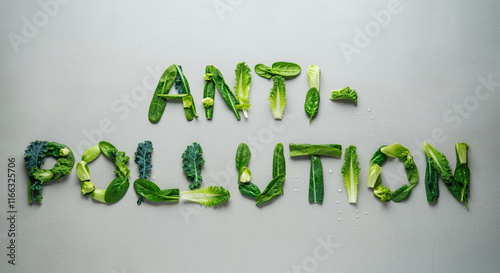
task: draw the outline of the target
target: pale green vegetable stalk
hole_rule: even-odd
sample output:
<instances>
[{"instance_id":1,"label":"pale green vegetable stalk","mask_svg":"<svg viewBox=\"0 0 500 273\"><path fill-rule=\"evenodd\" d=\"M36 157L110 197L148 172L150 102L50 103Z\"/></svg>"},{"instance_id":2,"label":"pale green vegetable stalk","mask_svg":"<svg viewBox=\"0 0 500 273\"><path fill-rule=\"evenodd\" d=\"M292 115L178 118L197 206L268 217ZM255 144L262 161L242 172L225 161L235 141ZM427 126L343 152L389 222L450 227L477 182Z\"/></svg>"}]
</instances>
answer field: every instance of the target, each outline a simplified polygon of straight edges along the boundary
<instances>
[{"instance_id":1,"label":"pale green vegetable stalk","mask_svg":"<svg viewBox=\"0 0 500 273\"><path fill-rule=\"evenodd\" d=\"M274 118L277 119L281 120L283 116L283 113L286 102L286 96L285 81L283 77L279 76L274 76L272 77L273 81L273 86L270 93L269 99L271 106L272 113Z\"/></svg>"},{"instance_id":2,"label":"pale green vegetable stalk","mask_svg":"<svg viewBox=\"0 0 500 273\"><path fill-rule=\"evenodd\" d=\"M210 186L206 187L189 191L185 191L180 193L180 199L196 202L205 206L210 207L219 205L229 200L230 194L228 190L220 186Z\"/></svg>"},{"instance_id":3,"label":"pale green vegetable stalk","mask_svg":"<svg viewBox=\"0 0 500 273\"><path fill-rule=\"evenodd\" d=\"M321 72L319 66L315 65L311 65L308 69L308 76L309 84L310 88L316 88L319 92L320 88L320 76Z\"/></svg>"},{"instance_id":4,"label":"pale green vegetable stalk","mask_svg":"<svg viewBox=\"0 0 500 273\"><path fill-rule=\"evenodd\" d=\"M349 203L356 203L357 199L357 188L359 177L360 170L359 163L357 160L357 155L356 151L357 149L354 145L350 145L346 150L344 154L345 163L342 168L341 172L345 181L345 184L347 191Z\"/></svg>"},{"instance_id":5,"label":"pale green vegetable stalk","mask_svg":"<svg viewBox=\"0 0 500 273\"><path fill-rule=\"evenodd\" d=\"M243 110L243 114L247 119L248 117L247 109L250 107L249 99L249 95L251 82L251 76L250 72L251 72L250 68L243 62L238 64L237 64L235 72L236 76L235 91L236 96L239 102L239 104L235 108Z\"/></svg>"}]
</instances>

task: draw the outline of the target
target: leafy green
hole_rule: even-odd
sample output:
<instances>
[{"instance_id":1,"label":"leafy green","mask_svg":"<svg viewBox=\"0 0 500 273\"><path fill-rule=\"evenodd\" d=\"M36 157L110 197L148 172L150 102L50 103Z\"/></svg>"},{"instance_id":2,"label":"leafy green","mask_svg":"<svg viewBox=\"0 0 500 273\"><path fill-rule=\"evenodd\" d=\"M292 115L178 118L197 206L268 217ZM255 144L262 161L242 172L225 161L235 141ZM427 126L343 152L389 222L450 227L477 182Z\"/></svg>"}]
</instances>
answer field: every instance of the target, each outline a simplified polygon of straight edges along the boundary
<instances>
[{"instance_id":1,"label":"leafy green","mask_svg":"<svg viewBox=\"0 0 500 273\"><path fill-rule=\"evenodd\" d=\"M239 182L243 183L247 183L251 181L251 172L249 168L244 166L244 167L241 168L240 175Z\"/></svg>"},{"instance_id":2,"label":"leafy green","mask_svg":"<svg viewBox=\"0 0 500 273\"><path fill-rule=\"evenodd\" d=\"M370 165L367 183L367 187L370 188L374 188L378 178L379 178L381 171L381 166L375 163L373 163Z\"/></svg>"},{"instance_id":3,"label":"leafy green","mask_svg":"<svg viewBox=\"0 0 500 273\"><path fill-rule=\"evenodd\" d=\"M280 76L288 78L294 77L300 74L301 70L300 66L294 63L286 62L276 62L275 64L274 62L271 68L263 64L257 64L254 69L257 74L262 77L266 78L270 78L274 76Z\"/></svg>"},{"instance_id":4,"label":"leafy green","mask_svg":"<svg viewBox=\"0 0 500 273\"><path fill-rule=\"evenodd\" d=\"M149 178L151 174L152 166L151 162L152 158L153 146L151 141L146 141L142 143L139 143L137 149L135 153L135 163L137 163L139 168L139 177L144 179L148 179Z\"/></svg>"},{"instance_id":5,"label":"leafy green","mask_svg":"<svg viewBox=\"0 0 500 273\"><path fill-rule=\"evenodd\" d=\"M208 79L206 78L212 79L219 92L226 103L233 111L237 119L240 120L241 118L237 108L236 107L239 103L238 99L236 97L231 90L225 81L221 73L218 69L211 65L209 66L210 72L205 74L205 79Z\"/></svg>"},{"instance_id":6,"label":"leafy green","mask_svg":"<svg viewBox=\"0 0 500 273\"><path fill-rule=\"evenodd\" d=\"M114 164L116 168L115 173L118 177L123 177L127 178L130 174L130 170L128 168L126 164L129 160L131 158L124 153L126 152L121 151L117 152L114 158L113 159L113 164Z\"/></svg>"},{"instance_id":7,"label":"leafy green","mask_svg":"<svg viewBox=\"0 0 500 273\"><path fill-rule=\"evenodd\" d=\"M283 77L279 76L274 76L272 77L273 81L273 86L270 93L269 99L271 107L273 117L276 119L282 119L283 115L283 113L286 103L286 94L285 81Z\"/></svg>"},{"instance_id":8,"label":"leafy green","mask_svg":"<svg viewBox=\"0 0 500 273\"><path fill-rule=\"evenodd\" d=\"M84 161L87 163L89 163L95 159L101 154L101 150L99 147L99 145L96 145L88 149L83 153L82 157L82 161Z\"/></svg>"},{"instance_id":9,"label":"leafy green","mask_svg":"<svg viewBox=\"0 0 500 273\"><path fill-rule=\"evenodd\" d=\"M319 157L312 155L311 158L310 174L309 193L309 203L322 203L323 201L324 194L323 171L322 165L321 161Z\"/></svg>"},{"instance_id":10,"label":"leafy green","mask_svg":"<svg viewBox=\"0 0 500 273\"><path fill-rule=\"evenodd\" d=\"M359 178L360 168L357 159L358 156L356 152L357 150L356 146L350 145L346 150L344 156L345 162L341 170L344 179L349 201L349 203L356 203L357 199L357 186Z\"/></svg>"},{"instance_id":11,"label":"leafy green","mask_svg":"<svg viewBox=\"0 0 500 273\"><path fill-rule=\"evenodd\" d=\"M115 157L118 152L118 150L115 146L108 142L104 141L100 141L98 145L99 148L104 155L112 159ZM89 149L93 149L92 147Z\"/></svg>"},{"instance_id":12,"label":"leafy green","mask_svg":"<svg viewBox=\"0 0 500 273\"><path fill-rule=\"evenodd\" d=\"M105 203L114 203L120 200L126 193L129 187L129 184L128 177L117 177L109 184L105 192L104 199Z\"/></svg>"},{"instance_id":13,"label":"leafy green","mask_svg":"<svg viewBox=\"0 0 500 273\"><path fill-rule=\"evenodd\" d=\"M375 188L374 186L373 192L374 196L381 200L383 202L387 202L391 200L392 195L392 191L388 188L382 185L381 182L377 182ZM380 175L378 178L379 181L381 181Z\"/></svg>"},{"instance_id":14,"label":"leafy green","mask_svg":"<svg viewBox=\"0 0 500 273\"><path fill-rule=\"evenodd\" d=\"M342 149L341 145L335 144L299 144L289 143L290 157L299 156L304 156L317 155L340 157L342 154Z\"/></svg>"},{"instance_id":15,"label":"leafy green","mask_svg":"<svg viewBox=\"0 0 500 273\"><path fill-rule=\"evenodd\" d=\"M464 143L456 143L455 148L457 160L457 165L454 173L454 177L456 182L461 189L460 198L460 202L464 202L467 209L468 207L467 196L470 191L469 187L470 179L470 170L467 164L467 152L468 144Z\"/></svg>"},{"instance_id":16,"label":"leafy green","mask_svg":"<svg viewBox=\"0 0 500 273\"><path fill-rule=\"evenodd\" d=\"M283 144L282 143L278 143L275 147L273 155L273 178L276 177L281 174L286 175L286 164L284 154Z\"/></svg>"},{"instance_id":17,"label":"leafy green","mask_svg":"<svg viewBox=\"0 0 500 273\"><path fill-rule=\"evenodd\" d=\"M184 74L181 66L176 64L174 64L175 67L177 71L177 75L174 81L176 90L178 91L178 94L186 94L187 96L183 98L182 99L184 105L184 109L186 118L188 121L192 121L194 117L198 117L198 113L197 115L195 105L194 103L187 104L185 103L186 99L191 101L192 103L192 98L188 82Z\"/></svg>"},{"instance_id":18,"label":"leafy green","mask_svg":"<svg viewBox=\"0 0 500 273\"><path fill-rule=\"evenodd\" d=\"M280 174L272 179L269 183L264 191L256 197L256 205L261 205L266 203L270 201L276 197L284 193L282 187L285 179L285 175L284 174Z\"/></svg>"},{"instance_id":19,"label":"leafy green","mask_svg":"<svg viewBox=\"0 0 500 273\"><path fill-rule=\"evenodd\" d=\"M416 184L412 184L411 186L404 184L404 185L392 193L392 195L391 200L394 202L399 202L403 201L407 199L411 193L411 191Z\"/></svg>"},{"instance_id":20,"label":"leafy green","mask_svg":"<svg viewBox=\"0 0 500 273\"><path fill-rule=\"evenodd\" d=\"M345 87L345 88L338 90L333 90L331 95L330 100L339 100L343 99L350 100L354 102L354 104L357 104L358 100L357 93L355 89L352 89L348 87Z\"/></svg>"},{"instance_id":21,"label":"leafy green","mask_svg":"<svg viewBox=\"0 0 500 273\"><path fill-rule=\"evenodd\" d=\"M419 176L417 168L412 156L411 156L410 152L407 148L402 146L400 143L397 143L389 146L381 147L380 151L386 155L392 157L400 159L403 162L407 176L409 182L413 184L418 182Z\"/></svg>"},{"instance_id":22,"label":"leafy green","mask_svg":"<svg viewBox=\"0 0 500 273\"><path fill-rule=\"evenodd\" d=\"M308 67L308 79L310 88L316 88L319 92L320 88L320 78L321 72L319 66L315 65L312 65Z\"/></svg>"},{"instance_id":23,"label":"leafy green","mask_svg":"<svg viewBox=\"0 0 500 273\"><path fill-rule=\"evenodd\" d=\"M307 92L304 106L306 114L310 117L309 122L311 122L312 118L317 114L319 109L320 97L318 89L314 87L312 87Z\"/></svg>"},{"instance_id":24,"label":"leafy green","mask_svg":"<svg viewBox=\"0 0 500 273\"><path fill-rule=\"evenodd\" d=\"M257 185L254 184L250 182L248 183L239 183L238 187L240 192L244 195L250 198L254 199L261 194L260 190Z\"/></svg>"},{"instance_id":25,"label":"leafy green","mask_svg":"<svg viewBox=\"0 0 500 273\"><path fill-rule=\"evenodd\" d=\"M467 164L467 152L468 144L466 143L456 143L455 148L457 160L456 165L458 168L458 165L463 164Z\"/></svg>"},{"instance_id":26,"label":"leafy green","mask_svg":"<svg viewBox=\"0 0 500 273\"><path fill-rule=\"evenodd\" d=\"M450 169L449 163L446 157L441 153L429 144L430 143L425 142L423 146L425 153L429 158L432 165L440 176L448 189L453 196L459 201L461 200L462 192L458 182L453 178L451 167Z\"/></svg>"},{"instance_id":27,"label":"leafy green","mask_svg":"<svg viewBox=\"0 0 500 273\"><path fill-rule=\"evenodd\" d=\"M248 166L250 159L251 155L251 151L246 143L240 143L237 149L235 160L236 169L238 170L238 181L240 181L240 177L242 172L242 168Z\"/></svg>"},{"instance_id":28,"label":"leafy green","mask_svg":"<svg viewBox=\"0 0 500 273\"><path fill-rule=\"evenodd\" d=\"M229 200L230 194L228 190L220 186L210 186L206 187L189 191L185 191L180 193L180 199L199 203L205 206L210 207L219 205Z\"/></svg>"},{"instance_id":29,"label":"leafy green","mask_svg":"<svg viewBox=\"0 0 500 273\"><path fill-rule=\"evenodd\" d=\"M188 186L192 190L200 188L202 180L201 169L205 162L202 156L203 154L202 147L196 142L191 145L190 144L182 155L183 163L182 167L188 179L192 183Z\"/></svg>"},{"instance_id":30,"label":"leafy green","mask_svg":"<svg viewBox=\"0 0 500 273\"><path fill-rule=\"evenodd\" d=\"M247 119L248 117L247 109L250 107L249 99L249 95L251 82L251 76L250 72L251 72L250 68L243 62L238 64L235 71L236 76L235 91L236 97L240 103L235 108L243 110L243 114Z\"/></svg>"},{"instance_id":31,"label":"leafy green","mask_svg":"<svg viewBox=\"0 0 500 273\"><path fill-rule=\"evenodd\" d=\"M426 161L426 168L425 179L426 193L427 201L430 202L436 202L439 197L439 196L438 173L432 164L431 161L427 155L425 155Z\"/></svg>"},{"instance_id":32,"label":"leafy green","mask_svg":"<svg viewBox=\"0 0 500 273\"><path fill-rule=\"evenodd\" d=\"M380 150L385 147L387 146L385 144L378 149L372 157L370 161L371 163L380 165L384 163L387 159L387 155L386 155Z\"/></svg>"},{"instance_id":33,"label":"leafy green","mask_svg":"<svg viewBox=\"0 0 500 273\"><path fill-rule=\"evenodd\" d=\"M205 78L204 95L204 99L202 100L205 110L206 118L208 119L212 119L213 115L214 104L215 92L215 84L211 77L212 76ZM211 66L207 64L205 71L205 75L210 74L211 74Z\"/></svg>"},{"instance_id":34,"label":"leafy green","mask_svg":"<svg viewBox=\"0 0 500 273\"><path fill-rule=\"evenodd\" d=\"M80 181L90 181L90 171L86 161L81 160L83 161L78 162L76 166L76 172L78 177Z\"/></svg>"},{"instance_id":35,"label":"leafy green","mask_svg":"<svg viewBox=\"0 0 500 273\"><path fill-rule=\"evenodd\" d=\"M137 194L142 197L150 201L155 202L162 202L162 201L166 202L179 201L179 189L172 189L162 190L153 182L146 179L140 178L134 181L134 188Z\"/></svg>"},{"instance_id":36,"label":"leafy green","mask_svg":"<svg viewBox=\"0 0 500 273\"><path fill-rule=\"evenodd\" d=\"M92 199L93 199L100 202L105 203L106 203L105 197L106 191L107 190L101 189L95 189L92 193Z\"/></svg>"},{"instance_id":37,"label":"leafy green","mask_svg":"<svg viewBox=\"0 0 500 273\"><path fill-rule=\"evenodd\" d=\"M163 115L167 102L167 100L160 97L157 95L164 94L168 94L171 88L172 87L177 76L177 70L175 65L170 65L164 72L161 77L157 86L150 105L148 115L149 120L153 123L157 123Z\"/></svg>"}]
</instances>

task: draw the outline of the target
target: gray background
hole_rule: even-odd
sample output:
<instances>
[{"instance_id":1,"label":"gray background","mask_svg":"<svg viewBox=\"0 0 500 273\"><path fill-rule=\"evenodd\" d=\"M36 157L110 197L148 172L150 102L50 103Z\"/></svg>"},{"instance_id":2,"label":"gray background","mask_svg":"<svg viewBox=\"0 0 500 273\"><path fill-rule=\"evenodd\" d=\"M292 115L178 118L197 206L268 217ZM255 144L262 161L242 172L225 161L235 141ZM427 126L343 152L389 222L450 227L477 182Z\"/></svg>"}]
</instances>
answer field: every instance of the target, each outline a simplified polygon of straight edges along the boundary
<instances>
[{"instance_id":1,"label":"gray background","mask_svg":"<svg viewBox=\"0 0 500 273\"><path fill-rule=\"evenodd\" d=\"M45 8L36 1L9 1L0 3L0 69L2 162L0 200L0 272L391 272L500 272L498 153L500 86L499 22L500 4L496 1L402 1L382 27L374 18L394 2L388 1L357 3L350 1L72 1L53 2ZM137 144L147 139L153 141L153 180L162 188L188 189L180 157L186 146L198 141L204 148L203 185L223 185L233 194L228 204L212 209L190 203L137 205L135 192L131 187L124 198L111 206L81 196L79 182L74 170L68 177L44 186L42 205L27 204L27 176L23 160L24 148L35 139L60 142L72 147L78 160L85 148L103 138L133 157ZM289 142L356 144L362 169L357 204L349 204L340 171L344 158L323 158L326 197L322 205L308 203L309 160L287 158L287 176L282 197L260 209L238 192L233 160L238 143L247 142L254 149L250 166L254 181L262 190L271 179L272 155L275 144ZM204 67L210 63L219 68L232 87L236 63L246 61L253 70L254 64L288 60L302 65L303 73L287 82L287 104L283 121L273 121L267 98L272 82L253 73L249 119L238 121L217 94L214 119L207 122L201 105ZM365 186L370 158L379 146L399 142L411 150L419 167L421 180L406 203L380 203ZM441 196L435 206L426 202L422 142L431 141L455 166L454 143L468 142L471 173L470 210L457 202L440 181ZM152 125L147 118L147 109L159 76L172 62L183 65L201 118L187 123L181 105L170 102L160 123ZM7 265L7 202L6 167L9 156L17 159L17 265ZM310 125L302 107L308 86L306 69L314 63L322 68L320 112ZM101 157L90 166L95 185L103 189L113 178L112 163ZM394 159L385 164L382 174L387 185L394 189L406 182L402 165ZM358 90L359 105L328 101L330 91L348 86ZM365 34L367 25L370 36L356 45L357 28ZM348 57L340 47L347 44L358 50ZM137 165L130 161L131 181L138 177ZM490 77L495 85L489 91L481 81ZM55 162L47 159L46 168Z\"/></svg>"}]
</instances>

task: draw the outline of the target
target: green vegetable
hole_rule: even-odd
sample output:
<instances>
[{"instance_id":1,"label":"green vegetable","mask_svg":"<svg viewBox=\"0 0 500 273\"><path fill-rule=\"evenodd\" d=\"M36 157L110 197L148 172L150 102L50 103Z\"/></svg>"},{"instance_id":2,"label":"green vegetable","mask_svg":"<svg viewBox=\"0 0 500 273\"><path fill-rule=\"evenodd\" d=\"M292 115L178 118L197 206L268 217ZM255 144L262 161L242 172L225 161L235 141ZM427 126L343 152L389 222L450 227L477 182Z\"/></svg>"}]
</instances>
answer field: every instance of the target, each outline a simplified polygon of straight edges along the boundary
<instances>
[{"instance_id":1,"label":"green vegetable","mask_svg":"<svg viewBox=\"0 0 500 273\"><path fill-rule=\"evenodd\" d=\"M270 78L274 76L282 76L288 78L294 77L300 74L301 70L300 66L294 63L286 62L275 62L277 63L273 63L272 67L270 68L262 64L257 64L255 67L255 71L259 76L267 78Z\"/></svg>"},{"instance_id":2,"label":"green vegetable","mask_svg":"<svg viewBox=\"0 0 500 273\"><path fill-rule=\"evenodd\" d=\"M448 189L455 198L459 201L461 200L462 190L459 185L457 181L453 178L452 171L449 165L449 163L446 157L429 144L430 143L425 142L423 146L425 153L429 158L432 165L440 176Z\"/></svg>"},{"instance_id":3,"label":"green vegetable","mask_svg":"<svg viewBox=\"0 0 500 273\"><path fill-rule=\"evenodd\" d=\"M306 95L305 103L304 106L306 114L310 117L309 123L310 121L311 123L312 118L317 114L319 109L320 97L318 89L315 88L315 87L311 87L313 88L310 88Z\"/></svg>"},{"instance_id":4,"label":"green vegetable","mask_svg":"<svg viewBox=\"0 0 500 273\"><path fill-rule=\"evenodd\" d=\"M374 196L381 200L383 202L387 202L391 200L392 195L392 191L388 188L383 186L381 181L381 177L379 176L377 179L377 181L373 190L373 192Z\"/></svg>"},{"instance_id":5,"label":"green vegetable","mask_svg":"<svg viewBox=\"0 0 500 273\"><path fill-rule=\"evenodd\" d=\"M470 191L469 187L470 179L470 170L467 164L467 152L468 144L464 143L456 143L455 148L457 160L456 164L456 168L454 173L454 177L458 185L461 189L460 202L464 202L464 203L468 209L467 196Z\"/></svg>"},{"instance_id":6,"label":"green vegetable","mask_svg":"<svg viewBox=\"0 0 500 273\"><path fill-rule=\"evenodd\" d=\"M282 143L278 143L275 147L273 155L273 178L278 176L279 175L286 175L286 164L284 154L283 144Z\"/></svg>"},{"instance_id":7,"label":"green vegetable","mask_svg":"<svg viewBox=\"0 0 500 273\"><path fill-rule=\"evenodd\" d=\"M38 202L42 202L41 192L43 188L43 183L56 180L70 173L74 165L75 160L72 151L68 146L54 142L38 141L39 140L30 143L25 151L24 158L26 166L28 170L29 185L28 190L30 203ZM52 169L41 169L46 156L50 156L56 158L57 160Z\"/></svg>"},{"instance_id":8,"label":"green vegetable","mask_svg":"<svg viewBox=\"0 0 500 273\"><path fill-rule=\"evenodd\" d=\"M192 190L200 188L202 180L201 172L201 168L205 162L202 157L203 153L201 146L196 142L189 146L188 147L182 155L183 163L182 167L188 179L192 183L188 186Z\"/></svg>"},{"instance_id":9,"label":"green vegetable","mask_svg":"<svg viewBox=\"0 0 500 273\"><path fill-rule=\"evenodd\" d=\"M387 146L388 145L383 145L378 149L372 157L370 161L372 164L376 164L380 165L384 163L387 159L387 155L386 155L380 150L383 148Z\"/></svg>"},{"instance_id":10,"label":"green vegetable","mask_svg":"<svg viewBox=\"0 0 500 273\"><path fill-rule=\"evenodd\" d=\"M77 175L81 182L82 181L90 181L90 173L89 168L86 162L82 160L76 164L76 171Z\"/></svg>"},{"instance_id":11,"label":"green vegetable","mask_svg":"<svg viewBox=\"0 0 500 273\"><path fill-rule=\"evenodd\" d=\"M231 90L225 81L221 73L218 69L211 65L209 66L210 72L205 74L205 79L211 79L214 83L222 97L226 103L233 111L237 119L240 120L241 118L237 108L235 107L240 103L236 97Z\"/></svg>"},{"instance_id":12,"label":"green vegetable","mask_svg":"<svg viewBox=\"0 0 500 273\"><path fill-rule=\"evenodd\" d=\"M192 121L194 117L198 117L194 103L188 103L186 106L185 100L190 101L188 100L192 101L192 98L188 82L184 74L181 66L176 64L174 64L175 67L177 71L177 75L174 81L176 90L178 91L178 94L184 94L188 95L186 97L182 99L184 105L184 109L186 118L188 121Z\"/></svg>"},{"instance_id":13,"label":"green vegetable","mask_svg":"<svg viewBox=\"0 0 500 273\"><path fill-rule=\"evenodd\" d=\"M205 206L210 207L219 205L229 200L230 194L228 190L222 187L216 186L209 186L207 187L193 190L189 191L185 191L180 193L180 199L199 203Z\"/></svg>"},{"instance_id":14,"label":"green vegetable","mask_svg":"<svg viewBox=\"0 0 500 273\"><path fill-rule=\"evenodd\" d=\"M163 94L168 94L171 88L172 87L177 76L177 70L175 65L170 65L165 71L162 75L157 86L150 105L148 115L149 120L153 123L157 123L163 115L167 102L167 100L157 96Z\"/></svg>"},{"instance_id":15,"label":"green vegetable","mask_svg":"<svg viewBox=\"0 0 500 273\"><path fill-rule=\"evenodd\" d=\"M215 92L215 84L213 80L212 81L211 76L205 79L204 94L204 99L202 100L205 110L206 118L208 119L212 119L213 115ZM208 65L205 70L205 75L210 74L211 74L211 67L212 66Z\"/></svg>"},{"instance_id":16,"label":"green vegetable","mask_svg":"<svg viewBox=\"0 0 500 273\"><path fill-rule=\"evenodd\" d=\"M105 203L106 203L105 196L106 190L102 189L95 189L92 193L92 199L93 199L100 202ZM83 190L82 191L83 193Z\"/></svg>"},{"instance_id":17,"label":"green vegetable","mask_svg":"<svg viewBox=\"0 0 500 273\"><path fill-rule=\"evenodd\" d=\"M315 65L311 65L308 69L308 79L310 88L316 88L319 92L320 88L320 78L321 72L319 66Z\"/></svg>"},{"instance_id":18,"label":"green vegetable","mask_svg":"<svg viewBox=\"0 0 500 273\"><path fill-rule=\"evenodd\" d=\"M411 191L416 184L412 184L411 186L404 184L403 186L392 193L392 195L391 200L395 202L400 202L407 199L411 193Z\"/></svg>"},{"instance_id":19,"label":"green vegetable","mask_svg":"<svg viewBox=\"0 0 500 273\"><path fill-rule=\"evenodd\" d=\"M181 100L189 95L187 94L159 94L158 96L165 99L177 100Z\"/></svg>"},{"instance_id":20,"label":"green vegetable","mask_svg":"<svg viewBox=\"0 0 500 273\"><path fill-rule=\"evenodd\" d=\"M117 177L109 184L105 192L104 199L106 203L114 203L120 200L126 193L129 187L129 184L128 177Z\"/></svg>"},{"instance_id":21,"label":"green vegetable","mask_svg":"<svg viewBox=\"0 0 500 273\"><path fill-rule=\"evenodd\" d=\"M342 149L341 145L335 144L299 144L289 143L290 155L291 157L298 156L308 156L313 155L322 156L320 155L327 156L331 156L340 157L342 154Z\"/></svg>"},{"instance_id":22,"label":"green vegetable","mask_svg":"<svg viewBox=\"0 0 500 273\"><path fill-rule=\"evenodd\" d=\"M251 181L251 172L248 167L242 167L240 173L240 175L239 182L243 183L247 183Z\"/></svg>"},{"instance_id":23,"label":"green vegetable","mask_svg":"<svg viewBox=\"0 0 500 273\"><path fill-rule=\"evenodd\" d=\"M143 179L149 179L152 168L152 164L151 164L153 148L151 141L146 141L143 143L139 143L137 149L135 153L135 158L134 162L138 164L139 170L139 177ZM140 205L144 199L142 195L141 194L138 200L136 204ZM134 188L136 183L137 179L134 183Z\"/></svg>"},{"instance_id":24,"label":"green vegetable","mask_svg":"<svg viewBox=\"0 0 500 273\"><path fill-rule=\"evenodd\" d=\"M310 174L309 193L309 203L322 203L323 201L324 194L323 171L322 165L321 161L319 157L312 155L311 158Z\"/></svg>"},{"instance_id":25,"label":"green vegetable","mask_svg":"<svg viewBox=\"0 0 500 273\"><path fill-rule=\"evenodd\" d=\"M82 161L84 161L87 163L89 163L99 156L101 153L101 151L98 144L86 150L82 156Z\"/></svg>"},{"instance_id":26,"label":"green vegetable","mask_svg":"<svg viewBox=\"0 0 500 273\"><path fill-rule=\"evenodd\" d=\"M264 191L256 197L256 205L261 205L266 203L270 201L276 197L284 193L282 187L285 179L285 175L281 174L273 178L268 185Z\"/></svg>"},{"instance_id":27,"label":"green vegetable","mask_svg":"<svg viewBox=\"0 0 500 273\"><path fill-rule=\"evenodd\" d=\"M271 107L273 117L276 119L282 119L283 115L283 113L286 103L286 94L285 81L283 77L278 76L274 76L272 77L273 81L273 86L270 93L269 99Z\"/></svg>"},{"instance_id":28,"label":"green vegetable","mask_svg":"<svg viewBox=\"0 0 500 273\"><path fill-rule=\"evenodd\" d=\"M436 202L439 197L438 175L437 171L431 163L431 161L427 155L425 155L426 161L426 168L425 179L426 193L427 201L430 202Z\"/></svg>"},{"instance_id":29,"label":"green vegetable","mask_svg":"<svg viewBox=\"0 0 500 273\"><path fill-rule=\"evenodd\" d=\"M407 176L409 182L413 184L418 182L419 176L418 172L417 167L411 155L409 150L405 147L398 143L392 145L383 147L380 148L380 151L388 156L394 157L399 159L403 162Z\"/></svg>"},{"instance_id":30,"label":"green vegetable","mask_svg":"<svg viewBox=\"0 0 500 273\"><path fill-rule=\"evenodd\" d=\"M349 201L349 203L356 203L357 199L357 184L358 184L360 168L357 159L358 156L356 152L357 150L356 146L350 145L346 150L344 156L345 162L341 170L344 179Z\"/></svg>"},{"instance_id":31,"label":"green vegetable","mask_svg":"<svg viewBox=\"0 0 500 273\"><path fill-rule=\"evenodd\" d=\"M377 164L373 163L370 165L368 178L367 185L368 188L374 188L377 180L379 178L381 171L381 166Z\"/></svg>"},{"instance_id":32,"label":"green vegetable","mask_svg":"<svg viewBox=\"0 0 500 273\"><path fill-rule=\"evenodd\" d=\"M243 167L247 167L249 163L251 155L251 151L246 143L240 143L237 149L235 160L236 169L238 170L238 181L240 181L240 179L242 172Z\"/></svg>"},{"instance_id":33,"label":"green vegetable","mask_svg":"<svg viewBox=\"0 0 500 273\"><path fill-rule=\"evenodd\" d=\"M248 117L247 109L250 107L249 99L249 95L251 82L251 76L250 72L251 72L250 68L243 62L238 64L235 71L236 76L235 91L236 97L240 103L235 108L243 110L243 114L247 119Z\"/></svg>"},{"instance_id":34,"label":"green vegetable","mask_svg":"<svg viewBox=\"0 0 500 273\"><path fill-rule=\"evenodd\" d=\"M256 199L261 193L259 187L254 184L250 182L248 183L239 183L238 187L240 192L244 195L253 199Z\"/></svg>"},{"instance_id":35,"label":"green vegetable","mask_svg":"<svg viewBox=\"0 0 500 273\"><path fill-rule=\"evenodd\" d=\"M142 197L150 201L155 202L171 202L179 200L179 189L171 189L161 190L156 184L146 179L140 178L134 181L134 188L137 194Z\"/></svg>"},{"instance_id":36,"label":"green vegetable","mask_svg":"<svg viewBox=\"0 0 500 273\"><path fill-rule=\"evenodd\" d=\"M457 161L456 163L456 167L461 164L467 164L467 152L468 144L466 143L456 143L455 148Z\"/></svg>"},{"instance_id":37,"label":"green vegetable","mask_svg":"<svg viewBox=\"0 0 500 273\"><path fill-rule=\"evenodd\" d=\"M331 95L330 100L342 100L340 99L350 100L354 102L354 104L357 104L358 101L357 94L356 90L348 87L345 87L345 88L338 90L333 90Z\"/></svg>"}]
</instances>

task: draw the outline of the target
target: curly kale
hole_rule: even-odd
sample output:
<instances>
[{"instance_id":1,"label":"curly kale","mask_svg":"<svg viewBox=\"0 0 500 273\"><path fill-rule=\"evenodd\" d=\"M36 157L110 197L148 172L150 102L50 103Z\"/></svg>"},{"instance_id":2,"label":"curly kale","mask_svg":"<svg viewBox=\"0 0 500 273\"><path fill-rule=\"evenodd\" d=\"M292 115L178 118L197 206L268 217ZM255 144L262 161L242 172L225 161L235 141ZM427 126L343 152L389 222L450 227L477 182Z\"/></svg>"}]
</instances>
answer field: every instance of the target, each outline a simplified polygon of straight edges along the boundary
<instances>
[{"instance_id":1,"label":"curly kale","mask_svg":"<svg viewBox=\"0 0 500 273\"><path fill-rule=\"evenodd\" d=\"M151 164L153 148L152 143L151 141L146 141L143 143L139 143L137 149L135 153L135 163L137 163L139 167L139 177L143 179L147 179L150 177L152 168L152 164ZM141 195L136 204L140 205L144 199Z\"/></svg>"},{"instance_id":2,"label":"curly kale","mask_svg":"<svg viewBox=\"0 0 500 273\"><path fill-rule=\"evenodd\" d=\"M42 186L42 182L36 179L32 171L36 171L44 164L43 159L45 158L47 151L47 141L40 141L36 140L36 141L30 143L25 151L24 158L26 166L28 170L29 182L29 199L30 203L35 202L41 202L42 200L41 194Z\"/></svg>"},{"instance_id":3,"label":"curly kale","mask_svg":"<svg viewBox=\"0 0 500 273\"><path fill-rule=\"evenodd\" d=\"M193 145L188 146L184 153L182 155L183 161L183 165L182 167L188 179L192 183L188 186L192 190L200 188L202 180L201 172L201 168L205 162L202 157L203 153L202 148L196 141Z\"/></svg>"}]
</instances>

